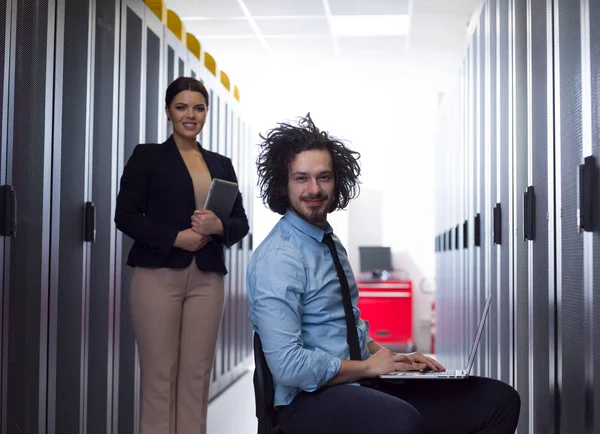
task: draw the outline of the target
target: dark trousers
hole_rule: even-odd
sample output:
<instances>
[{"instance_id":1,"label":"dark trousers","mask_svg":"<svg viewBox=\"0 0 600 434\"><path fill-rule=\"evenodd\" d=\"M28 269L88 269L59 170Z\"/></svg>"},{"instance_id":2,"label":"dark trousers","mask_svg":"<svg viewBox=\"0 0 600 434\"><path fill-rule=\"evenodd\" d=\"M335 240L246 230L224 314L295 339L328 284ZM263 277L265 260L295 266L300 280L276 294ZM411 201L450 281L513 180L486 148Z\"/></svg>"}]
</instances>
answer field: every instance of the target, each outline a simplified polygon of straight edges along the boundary
<instances>
[{"instance_id":1,"label":"dark trousers","mask_svg":"<svg viewBox=\"0 0 600 434\"><path fill-rule=\"evenodd\" d=\"M280 429L286 434L443 434L466 434L470 433L507 434L515 432L520 412L520 399L518 394L511 386L496 380L478 377L471 377L464 380L406 380L402 383L396 382L375 381L368 386L339 385L323 388L313 393L303 392L297 395L291 404L281 409L278 416Z\"/></svg>"}]
</instances>

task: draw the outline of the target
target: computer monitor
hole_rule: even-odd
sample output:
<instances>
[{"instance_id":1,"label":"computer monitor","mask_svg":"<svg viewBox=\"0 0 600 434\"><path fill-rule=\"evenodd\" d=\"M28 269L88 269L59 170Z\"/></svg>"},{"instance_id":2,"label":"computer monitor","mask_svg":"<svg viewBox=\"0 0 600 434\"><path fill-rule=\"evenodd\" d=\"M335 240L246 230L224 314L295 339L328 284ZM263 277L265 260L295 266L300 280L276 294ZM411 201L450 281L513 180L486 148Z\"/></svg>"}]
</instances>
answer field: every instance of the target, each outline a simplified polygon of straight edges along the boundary
<instances>
[{"instance_id":1,"label":"computer monitor","mask_svg":"<svg viewBox=\"0 0 600 434\"><path fill-rule=\"evenodd\" d=\"M377 246L359 246L359 250L360 272L371 272L374 278L381 278L383 271L387 272L392 271L392 260L391 247Z\"/></svg>"}]
</instances>

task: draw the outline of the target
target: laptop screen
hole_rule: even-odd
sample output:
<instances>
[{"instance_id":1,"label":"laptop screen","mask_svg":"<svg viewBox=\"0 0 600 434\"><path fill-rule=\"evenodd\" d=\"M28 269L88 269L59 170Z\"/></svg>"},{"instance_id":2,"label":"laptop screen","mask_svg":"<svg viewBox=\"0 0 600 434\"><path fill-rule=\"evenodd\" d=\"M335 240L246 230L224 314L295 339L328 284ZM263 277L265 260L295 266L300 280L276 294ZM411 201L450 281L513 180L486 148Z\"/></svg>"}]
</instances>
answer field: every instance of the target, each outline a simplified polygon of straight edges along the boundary
<instances>
[{"instance_id":1,"label":"laptop screen","mask_svg":"<svg viewBox=\"0 0 600 434\"><path fill-rule=\"evenodd\" d=\"M474 363L475 357L477 350L479 344L489 311L492 297L488 296L486 299L482 315L479 324L477 332L469 357L466 369L467 374L470 374L472 367Z\"/></svg>"}]
</instances>

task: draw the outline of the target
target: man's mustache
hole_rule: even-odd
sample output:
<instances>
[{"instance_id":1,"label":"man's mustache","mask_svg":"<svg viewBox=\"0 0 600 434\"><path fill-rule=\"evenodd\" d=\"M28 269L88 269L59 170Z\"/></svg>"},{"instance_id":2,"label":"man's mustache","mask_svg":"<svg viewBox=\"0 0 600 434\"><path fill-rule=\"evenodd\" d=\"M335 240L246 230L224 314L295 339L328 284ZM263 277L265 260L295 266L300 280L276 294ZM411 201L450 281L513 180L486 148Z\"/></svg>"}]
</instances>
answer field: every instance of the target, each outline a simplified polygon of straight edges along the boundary
<instances>
[{"instance_id":1,"label":"man's mustache","mask_svg":"<svg viewBox=\"0 0 600 434\"><path fill-rule=\"evenodd\" d=\"M317 195L308 195L300 197L301 200L306 201L312 201L325 200L329 197L323 194L319 194Z\"/></svg>"}]
</instances>

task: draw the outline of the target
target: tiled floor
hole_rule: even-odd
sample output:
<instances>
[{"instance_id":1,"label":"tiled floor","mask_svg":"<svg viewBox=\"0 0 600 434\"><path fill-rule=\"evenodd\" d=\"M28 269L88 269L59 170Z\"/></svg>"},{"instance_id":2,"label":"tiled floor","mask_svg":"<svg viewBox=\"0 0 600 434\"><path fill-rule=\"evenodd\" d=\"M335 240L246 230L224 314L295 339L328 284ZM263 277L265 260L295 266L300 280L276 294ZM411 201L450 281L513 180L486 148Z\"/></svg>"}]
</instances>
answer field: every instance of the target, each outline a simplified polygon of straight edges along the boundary
<instances>
[{"instance_id":1,"label":"tiled floor","mask_svg":"<svg viewBox=\"0 0 600 434\"><path fill-rule=\"evenodd\" d=\"M253 366L251 370L218 396L209 404L208 411L207 434L257 434L257 422L255 414L254 392L252 380L252 375L254 368Z\"/></svg>"}]
</instances>

